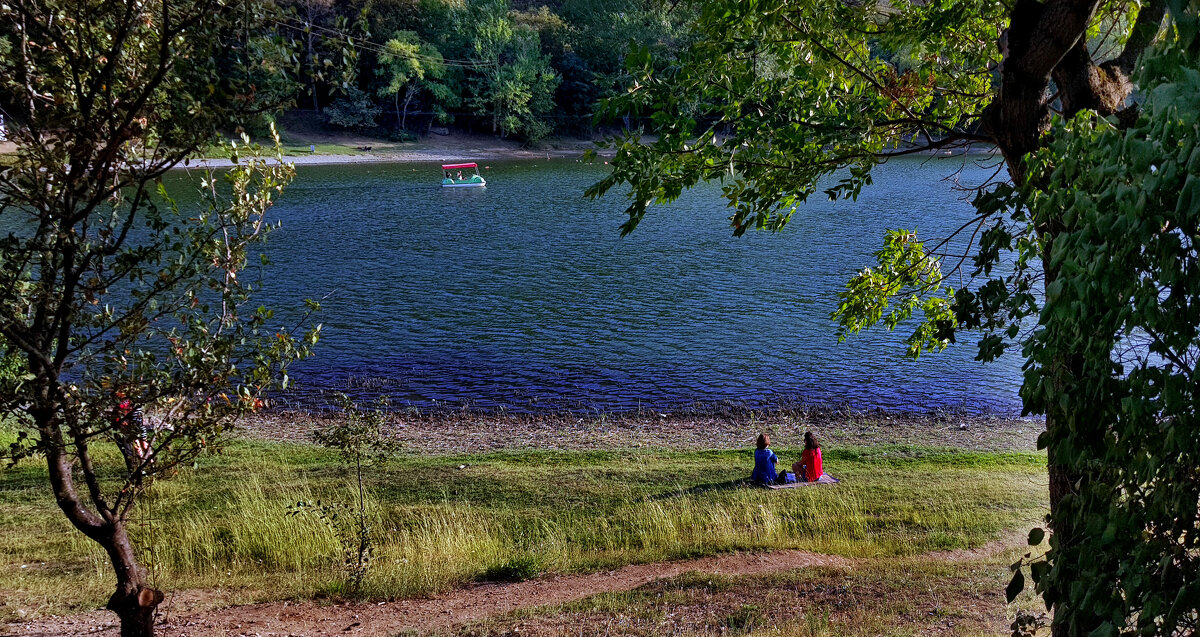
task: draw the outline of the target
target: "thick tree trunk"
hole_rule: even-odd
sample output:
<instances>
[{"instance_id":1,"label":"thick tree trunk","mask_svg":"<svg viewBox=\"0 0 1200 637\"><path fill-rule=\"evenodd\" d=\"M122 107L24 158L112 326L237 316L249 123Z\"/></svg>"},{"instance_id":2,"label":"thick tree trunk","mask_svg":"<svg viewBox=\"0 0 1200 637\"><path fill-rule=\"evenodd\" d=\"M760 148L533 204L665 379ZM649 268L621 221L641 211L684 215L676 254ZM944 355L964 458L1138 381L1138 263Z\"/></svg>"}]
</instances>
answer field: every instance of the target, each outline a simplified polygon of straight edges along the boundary
<instances>
[{"instance_id":1,"label":"thick tree trunk","mask_svg":"<svg viewBox=\"0 0 1200 637\"><path fill-rule=\"evenodd\" d=\"M105 606L119 616L121 625L121 637L153 637L154 629L155 611L164 598L163 593L147 585L145 572L138 563L134 550L123 523L117 522L111 526L111 534L100 542L104 547L110 558L117 576L117 588Z\"/></svg>"},{"instance_id":2,"label":"thick tree trunk","mask_svg":"<svg viewBox=\"0 0 1200 637\"><path fill-rule=\"evenodd\" d=\"M1036 0L1017 0L1011 11L1009 28L1005 31L1000 44L1003 60L1000 67L1000 83L995 100L988 106L983 118L983 128L994 140L1003 153L1011 175L1017 184L1023 183L1025 176L1025 156L1040 147L1042 134L1049 128L1051 110L1048 89L1054 70L1068 53L1085 39L1087 26L1099 3L1095 0L1059 0L1043 3Z\"/></svg>"},{"instance_id":3,"label":"thick tree trunk","mask_svg":"<svg viewBox=\"0 0 1200 637\"><path fill-rule=\"evenodd\" d=\"M1142 9L1125 52L1110 64L1099 67L1092 62L1086 41L1086 29L1099 4L1096 0L1016 0L1010 14L1010 24L999 42L1003 60L999 69L1000 81L996 96L983 115L982 126L1002 152L1014 183L1022 186L1030 177L1024 158L1044 143L1043 135L1049 130L1051 111L1051 80L1057 87L1057 97L1067 117L1085 108L1108 116L1121 108L1131 88L1126 77L1135 59L1158 31L1165 4L1162 0L1152 0ZM1055 537L1054 560L1071 559L1070 550L1081 532L1072 515L1064 515L1064 502L1088 477L1071 469L1051 444L1048 453L1049 500L1051 512L1051 529ZM1065 605L1069 590L1051 590L1051 598L1057 600L1052 609L1055 619L1050 627L1053 637L1087 634L1100 623L1098 619L1078 615ZM1069 392L1080 365L1066 352L1063 359L1046 371L1052 386ZM1058 229L1052 219L1035 229L1047 241L1042 263L1051 264L1050 253ZM1047 413L1046 428L1051 437L1063 427L1069 426L1067 415ZM1047 267L1044 280L1047 285L1054 280L1056 273ZM1068 585L1057 581L1053 585L1061 587ZM1062 620L1071 615L1069 624Z\"/></svg>"},{"instance_id":4,"label":"thick tree trunk","mask_svg":"<svg viewBox=\"0 0 1200 637\"><path fill-rule=\"evenodd\" d=\"M1073 545L1077 542L1082 529L1075 517L1064 511L1065 498L1075 493L1088 480L1088 476L1071 468L1052 440L1047 448L1048 490L1050 509L1050 529L1054 536L1056 546L1052 549L1053 559L1059 562L1063 560L1072 561ZM1051 637L1068 637L1088 635L1103 622L1097 618L1082 616L1063 603L1069 596L1069 583L1060 580L1052 583L1057 589L1048 591L1056 602L1052 608ZM1056 394L1067 395L1074 392L1082 373L1083 362L1081 357L1071 352L1060 352L1044 370ZM1053 221L1042 233L1051 237L1045 242L1043 257L1044 284L1048 285L1058 278L1058 269L1050 266L1054 244L1053 236L1057 229ZM1046 412L1046 428L1053 441L1056 433L1072 425L1071 414L1052 408ZM1070 621L1065 621L1069 613Z\"/></svg>"},{"instance_id":5,"label":"thick tree trunk","mask_svg":"<svg viewBox=\"0 0 1200 637\"><path fill-rule=\"evenodd\" d=\"M1074 541L1077 531L1071 519L1060 515L1064 498L1075 492L1076 484L1085 478L1056 459L1051 449L1048 459L1049 492L1051 529L1055 536L1059 552ZM1077 617L1074 631L1066 622L1052 620L1051 629L1051 637L1069 637L1088 634L1094 626L1081 628L1086 625ZM1066 425L1056 418L1047 416L1047 429L1052 430ZM1054 619L1061 619L1065 609L1061 602L1054 604L1053 609ZM1056 591L1056 595L1060 600L1068 591Z\"/></svg>"},{"instance_id":6,"label":"thick tree trunk","mask_svg":"<svg viewBox=\"0 0 1200 637\"><path fill-rule=\"evenodd\" d=\"M87 445L77 445L76 452L81 466L77 467L75 456L67 452L60 435L60 425L55 418L56 410L52 402L48 400L48 406L35 407L30 413L39 424L43 440L51 441L51 446L46 455L50 482L58 505L72 525L101 546L109 556L117 580L116 589L105 606L119 616L122 637L152 637L154 633L154 613L163 598L162 593L149 586L144 569L139 564L123 519L113 511L114 507L101 495L99 482L92 471ZM74 473L77 468L81 470L96 512L85 506L75 486Z\"/></svg>"},{"instance_id":7,"label":"thick tree trunk","mask_svg":"<svg viewBox=\"0 0 1200 637\"><path fill-rule=\"evenodd\" d=\"M1103 436L1104 423L1080 421L1076 414L1051 404L1046 410L1046 428L1051 440L1047 446L1048 484L1050 511L1050 529L1054 535L1054 545L1051 551L1051 561L1070 570L1084 566L1087 557L1080 554L1081 537L1087 532L1080 514L1079 504L1068 506L1067 499L1089 486L1094 474L1066 455L1057 441L1069 430L1079 434ZM1059 577L1048 583L1047 596L1054 601L1051 637L1069 637L1089 635L1107 620L1068 605L1072 583L1069 578ZM1055 353L1042 372L1056 396L1078 395L1084 374L1084 357L1074 350L1061 350ZM1060 229L1056 220L1048 220L1048 226L1040 232L1047 237L1042 257L1045 286L1053 283L1059 276L1058 268L1048 265L1054 262L1054 236ZM1094 515L1095 511L1084 511L1085 515ZM1092 431L1083 433L1081 427Z\"/></svg>"}]
</instances>

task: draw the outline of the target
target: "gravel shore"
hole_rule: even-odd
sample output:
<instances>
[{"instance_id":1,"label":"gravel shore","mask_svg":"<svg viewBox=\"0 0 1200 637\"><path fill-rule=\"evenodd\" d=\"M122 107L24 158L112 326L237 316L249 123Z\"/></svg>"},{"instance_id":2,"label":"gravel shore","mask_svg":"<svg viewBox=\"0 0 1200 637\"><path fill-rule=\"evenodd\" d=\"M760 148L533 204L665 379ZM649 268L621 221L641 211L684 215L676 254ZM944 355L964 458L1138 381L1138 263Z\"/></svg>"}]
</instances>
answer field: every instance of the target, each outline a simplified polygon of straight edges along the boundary
<instances>
[{"instance_id":1,"label":"gravel shore","mask_svg":"<svg viewBox=\"0 0 1200 637\"><path fill-rule=\"evenodd\" d=\"M284 161L298 166L385 163L439 163L473 161L574 159L582 156L586 151L594 147L590 144L579 143L557 148L539 149L527 149L512 145L468 145L421 148L404 148L392 147L369 151L344 154L317 153L284 155ZM226 158L193 159L186 165L176 165L174 169L198 168L208 166L215 168L228 167L232 163ZM599 156L610 156L612 151L600 151Z\"/></svg>"},{"instance_id":2,"label":"gravel shore","mask_svg":"<svg viewBox=\"0 0 1200 637\"><path fill-rule=\"evenodd\" d=\"M771 435L774 447L801 447L804 433L812 430L827 447L864 446L891 444L943 447L987 451L1033 451L1045 423L1038 419L965 415L953 413L905 414L827 410L776 410L716 409L698 413L664 413L652 412L591 415L564 413L525 415L467 412L418 413L398 411L389 415L388 430L411 452L446 454L529 449L561 450L654 449L749 449L760 431ZM244 420L241 435L248 438L298 442L307 441L312 430L336 418L336 414L275 411Z\"/></svg>"}]
</instances>

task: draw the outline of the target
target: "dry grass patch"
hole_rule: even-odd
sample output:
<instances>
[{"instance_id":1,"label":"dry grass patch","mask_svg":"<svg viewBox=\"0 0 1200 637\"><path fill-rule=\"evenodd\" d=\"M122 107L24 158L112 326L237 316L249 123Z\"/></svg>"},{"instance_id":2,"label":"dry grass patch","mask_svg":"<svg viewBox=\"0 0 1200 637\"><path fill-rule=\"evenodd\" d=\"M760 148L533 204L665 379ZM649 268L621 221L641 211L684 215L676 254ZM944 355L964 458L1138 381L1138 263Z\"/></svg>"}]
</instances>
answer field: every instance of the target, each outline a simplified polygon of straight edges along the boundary
<instances>
[{"instance_id":1,"label":"dry grass patch","mask_svg":"<svg viewBox=\"0 0 1200 637\"><path fill-rule=\"evenodd\" d=\"M1012 613L1002 594L1008 571L1000 559L948 564L931 559L907 557L857 561L852 568L810 568L779 575L731 577L692 573L650 584L632 591L600 594L574 603L519 612L462 627L457 637L603 635L776 635L787 637L909 635L1005 635Z\"/></svg>"},{"instance_id":2,"label":"dry grass patch","mask_svg":"<svg viewBox=\"0 0 1200 637\"><path fill-rule=\"evenodd\" d=\"M777 492L743 485L751 465L749 451L610 450L606 451L501 451L478 454L404 456L369 474L368 512L375 530L376 558L363 586L366 597L375 600L419 596L486 579L523 579L547 572L584 572L734 551L794 549L862 558L912 555L935 550L978 547L1043 515L1045 505L1045 459L1041 454L977 452L910 446L828 449L826 467L844 479L843 484ZM333 454L306 444L239 441L175 479L158 483L139 508L133 533L160 586L170 590L221 589L242 600L300 599L345 593L338 541L328 527L311 518L285 515L298 500L352 501L354 489ZM111 576L105 555L66 523L47 488L44 465L27 460L0 473L0 621L99 607L110 592ZM780 448L783 458L795 456L798 450Z\"/></svg>"}]
</instances>

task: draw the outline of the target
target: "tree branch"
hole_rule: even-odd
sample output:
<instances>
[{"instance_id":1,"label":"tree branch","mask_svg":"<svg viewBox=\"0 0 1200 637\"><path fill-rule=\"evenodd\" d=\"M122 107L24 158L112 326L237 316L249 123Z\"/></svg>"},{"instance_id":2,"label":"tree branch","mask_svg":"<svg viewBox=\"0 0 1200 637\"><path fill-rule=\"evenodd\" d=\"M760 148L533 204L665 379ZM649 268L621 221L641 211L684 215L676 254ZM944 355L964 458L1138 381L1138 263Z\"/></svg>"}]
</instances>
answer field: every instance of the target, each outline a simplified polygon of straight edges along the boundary
<instances>
[{"instance_id":1,"label":"tree branch","mask_svg":"<svg viewBox=\"0 0 1200 637\"><path fill-rule=\"evenodd\" d=\"M1133 70L1137 60L1144 51L1155 40L1161 29L1167 11L1166 0L1149 0L1140 10L1128 37L1124 48L1119 56L1102 64L1100 68L1110 71L1119 71L1127 77Z\"/></svg>"},{"instance_id":2,"label":"tree branch","mask_svg":"<svg viewBox=\"0 0 1200 637\"><path fill-rule=\"evenodd\" d=\"M1100 0L1052 0L1043 5L1036 0L1017 0L1010 13L1010 25L1001 42L1001 50L1005 54L1000 70L1000 83L996 97L986 110L982 119L984 130L994 138L1008 163L1010 175L1018 185L1025 182L1024 156L1039 147L1041 135L1049 127L1050 111L1047 95L1052 73L1066 55L1085 37L1087 28Z\"/></svg>"}]
</instances>

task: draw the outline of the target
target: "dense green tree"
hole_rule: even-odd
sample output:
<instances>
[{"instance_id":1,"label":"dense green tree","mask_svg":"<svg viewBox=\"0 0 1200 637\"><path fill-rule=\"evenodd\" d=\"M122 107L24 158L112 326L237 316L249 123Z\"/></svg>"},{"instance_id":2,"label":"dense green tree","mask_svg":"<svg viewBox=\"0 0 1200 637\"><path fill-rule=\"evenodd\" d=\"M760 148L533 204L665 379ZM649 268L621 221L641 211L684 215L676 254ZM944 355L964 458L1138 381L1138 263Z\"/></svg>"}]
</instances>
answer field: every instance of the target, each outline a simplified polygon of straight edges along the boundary
<instances>
[{"instance_id":1,"label":"dense green tree","mask_svg":"<svg viewBox=\"0 0 1200 637\"><path fill-rule=\"evenodd\" d=\"M226 68L241 69L245 75L243 81L250 91L242 97L245 103L258 105L248 109L240 121L230 122L232 128L242 127L254 137L269 137L269 128L276 116L284 109L295 105L295 98L301 86L294 76L294 51L286 39L268 32L246 36L244 49L226 50L220 61Z\"/></svg>"},{"instance_id":2,"label":"dense green tree","mask_svg":"<svg viewBox=\"0 0 1200 637\"><path fill-rule=\"evenodd\" d=\"M273 24L289 35L296 51L302 52L299 58L301 73L306 78L313 110L320 113L322 97L333 98L340 96L355 102L359 95L351 96L351 89L359 87L360 73L360 47L369 35L369 7L354 11L352 7L329 0L284 0L282 5L288 12Z\"/></svg>"},{"instance_id":3,"label":"dense green tree","mask_svg":"<svg viewBox=\"0 0 1200 637\"><path fill-rule=\"evenodd\" d=\"M327 26L333 14L333 0L285 0L284 6L294 10L293 19L288 20L288 27L292 32L293 41L301 43L298 48L303 48L303 72L308 82L312 107L315 112L320 112L320 106L318 82L323 79L325 66L320 55L320 46L323 39L328 34Z\"/></svg>"},{"instance_id":4,"label":"dense green tree","mask_svg":"<svg viewBox=\"0 0 1200 637\"><path fill-rule=\"evenodd\" d=\"M1120 157L1113 148L1152 147L1156 127L1179 127L1185 111L1164 92L1195 102L1187 70L1134 74L1139 59L1156 40L1166 49L1194 46L1189 29L1197 6L1173 0L1174 19L1163 32L1166 2L1110 3L1083 0L850 3L830 0L778 4L753 0L712 0L701 3L696 42L672 65L658 65L644 46L626 60L634 81L626 94L609 104L608 115L646 115L659 139L645 144L635 130L617 144L612 173L589 191L593 196L629 183L632 200L623 232L631 232L654 202L668 201L702 180L720 180L733 211L729 221L738 236L750 228L781 229L799 204L817 192L832 198L854 197L871 182L871 169L890 157L983 144L999 149L1009 178L980 185L974 201L977 213L958 231L976 239L969 255L950 255L944 240L928 248L912 231L889 231L875 265L852 278L836 313L842 336L881 322L890 329L915 319L908 346L912 355L943 349L965 329L980 330L979 359L991 360L1016 344L1025 347L1029 369L1022 393L1027 410L1048 416L1040 444L1048 450L1052 534L1048 556L1032 570L1039 590L1054 613L1054 634L1108 634L1137 628L1166 633L1194 629L1198 605L1191 587L1180 588L1175 602L1157 598L1171 582L1187 581L1186 544L1169 542L1195 532L1198 500L1192 485L1139 500L1133 493L1155 493L1177 476L1145 470L1112 482L1103 461L1120 462L1109 439L1128 443L1134 421L1145 435L1186 422L1170 395L1141 391L1142 400L1131 402L1113 394L1075 394L1105 368L1110 380L1128 372L1071 349L1085 343L1102 353L1120 337L1148 327L1132 311L1147 298L1117 296L1125 314L1100 325L1095 302L1061 301L1064 285L1086 286L1102 261L1090 253L1094 270L1065 273L1058 247L1087 209L1089 229L1109 227L1105 241L1123 241L1123 213L1137 209L1140 185L1161 178L1148 150ZM1081 122L1106 130L1109 153L1075 164L1071 155L1090 147ZM1170 285L1180 252L1194 263L1192 239L1175 238L1183 248L1170 257L1166 239L1155 276ZM1110 527L1100 511L1115 498L1154 504L1153 516L1138 520L1137 505L1115 508L1123 527ZM1140 104L1146 96L1176 105L1176 116L1147 119ZM1156 535L1158 542L1133 540L1134 552L1111 543L1112 528ZM1167 446L1141 446L1150 467L1173 461ZM972 281L961 289L950 288L949 276L973 259ZM1139 222L1146 233L1165 232L1167 218L1150 213ZM1190 531L1165 531L1164 501L1175 497L1173 524ZM1086 203L1085 196L1100 200L1133 197L1124 209ZM1177 136L1156 151L1174 159L1184 145ZM1077 196L1067 187L1086 173L1096 179ZM1110 330L1081 341L1071 333L1089 327ZM1128 278L1136 258L1111 264ZM1073 411L1099 397L1116 402L1087 410ZM1174 333L1194 349L1188 328ZM1128 409L1139 415L1124 421L1113 412ZM1042 209L1039 196L1057 202ZM1111 556L1095 559L1102 546ZM1195 138L1194 119L1185 133ZM1083 428L1083 418L1101 418Z\"/></svg>"},{"instance_id":5,"label":"dense green tree","mask_svg":"<svg viewBox=\"0 0 1200 637\"><path fill-rule=\"evenodd\" d=\"M396 112L404 127L414 110L443 124L463 115L467 125L482 124L500 135L535 140L558 128L590 131L595 101L624 89L632 80L620 61L629 41L645 44L661 59L671 60L689 36L690 5L661 0L622 0L613 3L575 2L522 2L514 5L505 0L273 0L281 10L244 35L265 50L260 57L272 61L246 70L254 76L249 86L278 103L305 102L316 112L334 108L322 121L343 128L373 127L373 112L381 105ZM262 135L273 114L262 113L237 124ZM424 59L428 68L418 74L409 62ZM407 34L397 43L390 42L399 31ZM419 49L402 53L415 43Z\"/></svg>"},{"instance_id":6,"label":"dense green tree","mask_svg":"<svg viewBox=\"0 0 1200 637\"><path fill-rule=\"evenodd\" d=\"M584 60L572 51L567 51L554 58L553 64L561 79L554 101L558 104L557 112L561 114L564 120L559 123L562 129L571 129L579 133L591 133L593 129L594 108L597 103L600 92L596 82L596 73L590 69Z\"/></svg>"},{"instance_id":7,"label":"dense green tree","mask_svg":"<svg viewBox=\"0 0 1200 637\"><path fill-rule=\"evenodd\" d=\"M388 82L379 88L380 96L393 96L399 128L405 130L409 105L420 92L427 92L431 97L439 119L446 119L446 107L457 103L457 97L444 82L446 70L441 53L431 45L420 41L416 33L409 31L399 31L385 44L383 51L379 53L379 67L376 74ZM403 93L403 108L400 100Z\"/></svg>"},{"instance_id":8,"label":"dense green tree","mask_svg":"<svg viewBox=\"0 0 1200 637\"><path fill-rule=\"evenodd\" d=\"M375 103L369 94L356 86L350 86L346 91L344 96L339 98L326 108L325 115L327 122L335 127L356 130L368 129L376 126L376 119L382 111Z\"/></svg>"},{"instance_id":9,"label":"dense green tree","mask_svg":"<svg viewBox=\"0 0 1200 637\"><path fill-rule=\"evenodd\" d=\"M547 57L538 51L531 32L519 29L515 41L516 49L512 63L498 66L494 71L484 73L476 85L479 89L470 101L481 113L490 113L494 131L498 122L501 136L518 135L530 142L535 142L549 135L553 129L553 124L544 118L554 110L553 96L560 80L551 68Z\"/></svg>"},{"instance_id":10,"label":"dense green tree","mask_svg":"<svg viewBox=\"0 0 1200 637\"><path fill-rule=\"evenodd\" d=\"M1057 122L1048 145L1028 157L1030 178L1008 206L1025 226L1036 220L1057 225L1047 267L1056 273L1048 286L1039 327L1026 342L1025 405L1061 425L1048 430L1043 442L1074 474L1085 476L1059 505L1056 519L1068 519L1079 531L1072 542L1052 541L1051 559L1028 561L1035 582L1051 602L1065 600L1077 625L1097 625L1100 634L1187 634L1196 632L1200 618L1200 539L1196 534L1200 496L1200 389L1195 375L1200 349L1200 143L1200 51L1195 47L1196 19L1177 20L1182 39L1146 58L1134 79L1137 86L1152 87L1140 102L1137 117L1125 126L1082 110L1074 119ZM1023 260L1013 274L1023 276L1033 260Z\"/></svg>"},{"instance_id":11,"label":"dense green tree","mask_svg":"<svg viewBox=\"0 0 1200 637\"><path fill-rule=\"evenodd\" d=\"M334 20L332 32L336 35L323 38L328 50L326 64L330 70L327 78L331 83L330 93L334 96L349 96L352 89L360 86L360 59L359 48L360 44L368 41L369 34L366 9L351 15L338 15Z\"/></svg>"},{"instance_id":12,"label":"dense green tree","mask_svg":"<svg viewBox=\"0 0 1200 637\"><path fill-rule=\"evenodd\" d=\"M437 24L429 24L428 19L434 11L426 7L429 1L415 0L365 0L360 3L354 3L350 5L367 19L367 29L374 43L381 44L394 33L401 31L409 31L421 34L428 28L436 28Z\"/></svg>"},{"instance_id":13,"label":"dense green tree","mask_svg":"<svg viewBox=\"0 0 1200 637\"><path fill-rule=\"evenodd\" d=\"M462 3L445 0L420 0L419 25L413 29L423 41L431 43L448 58L463 59L470 53L469 30L470 13L465 11Z\"/></svg>"},{"instance_id":14,"label":"dense green tree","mask_svg":"<svg viewBox=\"0 0 1200 637\"><path fill-rule=\"evenodd\" d=\"M597 101L621 94L632 84L633 78L624 65L625 53L633 46L644 48L650 52L654 64L661 68L670 65L691 40L696 3L655 0L622 0L600 3L583 0L564 0L558 11L571 27L568 37L569 54L555 60L564 82L557 101L567 114L583 111L591 119ZM632 122L626 113L623 124L628 127Z\"/></svg>"},{"instance_id":15,"label":"dense green tree","mask_svg":"<svg viewBox=\"0 0 1200 637\"><path fill-rule=\"evenodd\" d=\"M564 0L556 11L571 28L567 36L569 48L597 73L604 75L624 73L624 57L631 43L650 48L656 58L671 59L690 39L692 20L695 16L694 4L659 0L615 0L608 2L596 2L589 0Z\"/></svg>"},{"instance_id":16,"label":"dense green tree","mask_svg":"<svg viewBox=\"0 0 1200 637\"><path fill-rule=\"evenodd\" d=\"M232 148L233 167L204 175L196 205L178 205L164 185L165 172L217 141L216 130L278 106L263 102L253 83L261 52L252 34L266 32L271 8L257 1L193 0L147 4L138 0L10 0L0 5L0 27L13 45L0 60L0 97L14 120L10 132L17 151L0 175L0 329L6 357L21 359L0 393L0 415L18 428L17 440L3 453L11 463L29 457L43 458L56 503L72 525L107 553L117 581L107 607L119 615L123 637L151 635L162 594L152 587L128 533L128 523L140 496L156 478L168 476L217 443L237 416L260 405L260 392L279 383L284 368L317 338L314 330L303 341L275 325L268 311L247 306L256 283L245 271L247 259L271 226L263 216L292 175L292 169L240 146Z\"/></svg>"},{"instance_id":17,"label":"dense green tree","mask_svg":"<svg viewBox=\"0 0 1200 637\"><path fill-rule=\"evenodd\" d=\"M538 34L540 51L552 56L561 53L568 44L569 28L566 22L562 18L547 7L543 5L535 9L527 10L512 10L508 13L510 19L517 28L523 27L529 29Z\"/></svg>"},{"instance_id":18,"label":"dense green tree","mask_svg":"<svg viewBox=\"0 0 1200 637\"><path fill-rule=\"evenodd\" d=\"M553 96L560 80L550 66L548 57L541 52L538 33L529 26L514 24L510 17L507 0L483 0L466 4L460 18L471 42L472 54L477 66L470 78L471 96L465 101L479 115L489 119L492 132L505 136L515 134L534 142L550 133L552 127L540 117L553 110Z\"/></svg>"}]
</instances>

